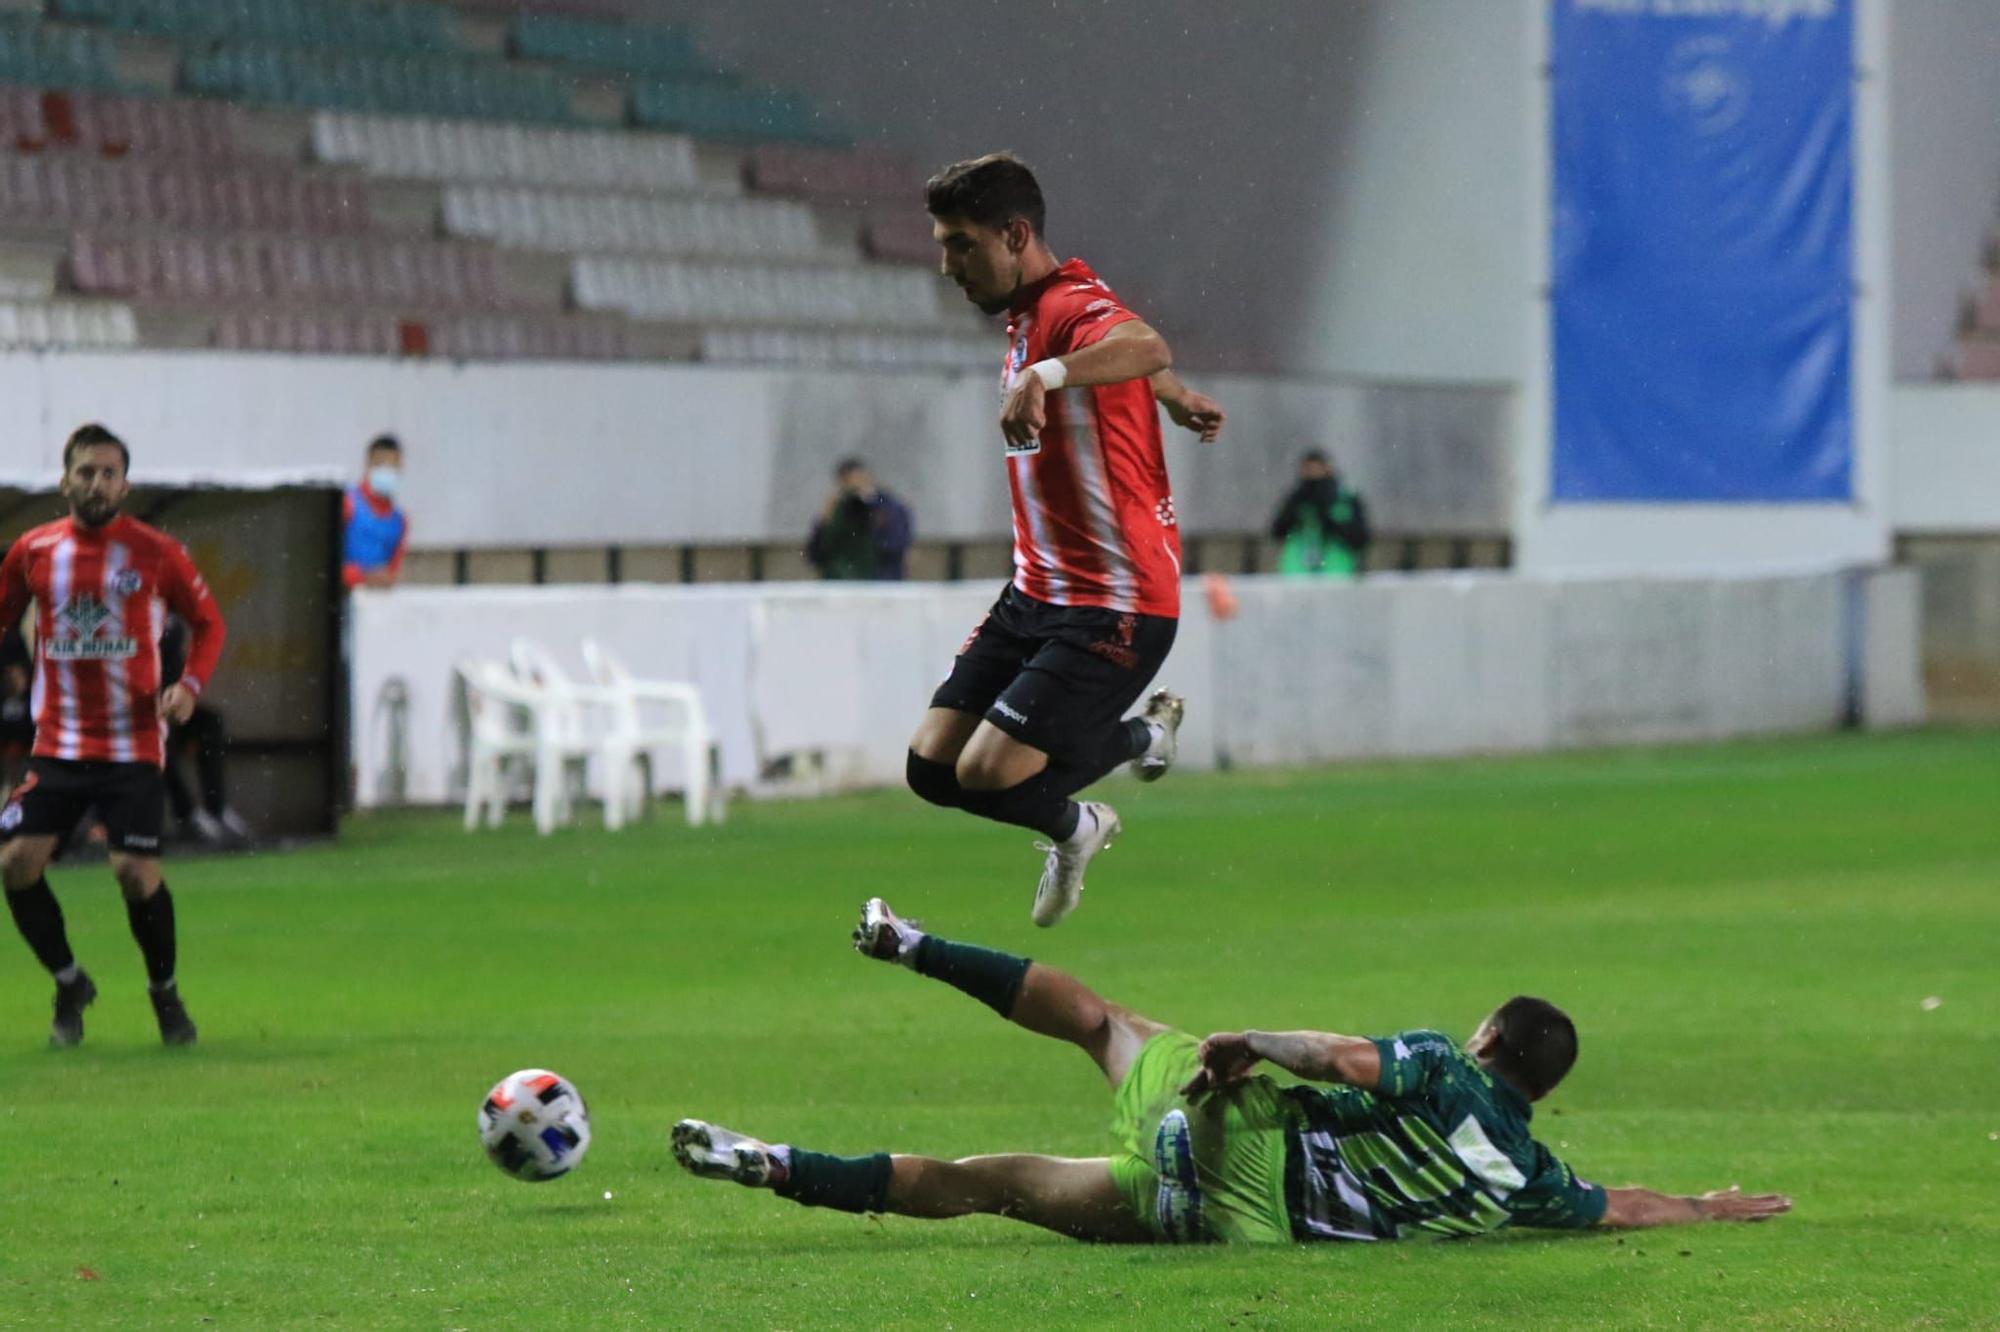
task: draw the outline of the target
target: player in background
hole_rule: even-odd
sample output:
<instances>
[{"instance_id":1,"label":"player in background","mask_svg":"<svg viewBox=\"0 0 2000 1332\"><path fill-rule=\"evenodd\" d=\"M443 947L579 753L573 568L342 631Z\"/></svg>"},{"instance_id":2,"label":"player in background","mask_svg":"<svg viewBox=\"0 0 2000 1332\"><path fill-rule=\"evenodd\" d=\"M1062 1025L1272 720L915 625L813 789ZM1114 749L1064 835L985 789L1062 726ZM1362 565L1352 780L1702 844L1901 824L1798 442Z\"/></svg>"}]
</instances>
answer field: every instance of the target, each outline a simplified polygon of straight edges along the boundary
<instances>
[{"instance_id":1,"label":"player in background","mask_svg":"<svg viewBox=\"0 0 2000 1332\"><path fill-rule=\"evenodd\" d=\"M926 934L873 898L853 935L857 950L954 986L1026 1030L1077 1045L1112 1084L1119 1155L1086 1160L1011 1153L950 1161L886 1153L848 1159L757 1140L700 1120L682 1120L672 1132L673 1154L692 1173L772 1190L804 1205L936 1219L983 1213L1009 1217L1081 1239L1136 1242L1291 1242L1471 1236L1513 1225L1555 1229L1651 1227L1713 1220L1756 1221L1790 1210L1789 1198L1724 1190L1691 1197L1587 1184L1530 1134L1533 1104L1555 1090L1576 1060L1576 1032L1568 1017L1546 1001L1521 995L1491 1013L1462 1047L1437 1031L1415 1030L1375 1039L1308 1031L1219 1033L1200 1041L1109 1002L1066 974L1007 954ZM1287 1086L1255 1070L1265 1060L1306 1082Z\"/></svg>"},{"instance_id":2,"label":"player in background","mask_svg":"<svg viewBox=\"0 0 2000 1332\"><path fill-rule=\"evenodd\" d=\"M1184 700L1164 690L1153 693L1141 717L1124 718L1164 663L1175 637L1180 606L1180 547L1157 410L1210 443L1224 427L1223 410L1174 376L1170 348L1080 259L1058 260L1044 239L1044 196L1027 165L1000 152L949 166L928 181L926 202L947 275L982 312L1009 316L1000 425L1012 497L1015 577L965 643L910 742L907 782L925 801L1041 832L1046 859L1031 913L1036 925L1053 926L1077 906L1087 864L1121 829L1116 813L1105 803L1077 803L1074 795L1125 762L1145 781L1162 775L1173 763Z\"/></svg>"},{"instance_id":3,"label":"player in background","mask_svg":"<svg viewBox=\"0 0 2000 1332\"><path fill-rule=\"evenodd\" d=\"M111 870L124 895L131 931L141 950L162 1040L169 1045L193 1044L197 1031L177 990L175 904L160 871L165 725L186 723L220 659L225 633L221 612L183 547L163 533L119 512L128 491L129 449L111 431L92 423L79 428L64 445L62 491L71 515L23 534L0 563L0 624L14 624L32 601L37 606L33 708L37 734L27 774L0 813L0 875L13 919L32 951L57 982L50 1044L71 1047L83 1038L82 1014L98 992L71 952L60 907L45 878L47 863L86 811L95 806L109 833ZM186 666L178 682L161 690L160 641L169 607L191 627Z\"/></svg>"}]
</instances>

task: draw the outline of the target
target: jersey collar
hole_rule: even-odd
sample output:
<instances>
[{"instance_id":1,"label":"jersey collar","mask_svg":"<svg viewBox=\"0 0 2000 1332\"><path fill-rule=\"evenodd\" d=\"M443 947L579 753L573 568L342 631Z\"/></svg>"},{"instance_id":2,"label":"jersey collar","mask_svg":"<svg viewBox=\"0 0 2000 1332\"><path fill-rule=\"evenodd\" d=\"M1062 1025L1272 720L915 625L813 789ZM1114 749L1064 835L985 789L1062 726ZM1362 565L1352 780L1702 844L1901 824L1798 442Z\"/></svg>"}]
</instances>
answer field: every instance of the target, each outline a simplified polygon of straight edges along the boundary
<instances>
[{"instance_id":1,"label":"jersey collar","mask_svg":"<svg viewBox=\"0 0 2000 1332\"><path fill-rule=\"evenodd\" d=\"M1021 288L1017 293L1009 308L1010 315L1018 315L1031 309L1045 292L1059 280L1088 280L1095 276L1081 258L1072 258L1061 263L1042 279Z\"/></svg>"}]
</instances>

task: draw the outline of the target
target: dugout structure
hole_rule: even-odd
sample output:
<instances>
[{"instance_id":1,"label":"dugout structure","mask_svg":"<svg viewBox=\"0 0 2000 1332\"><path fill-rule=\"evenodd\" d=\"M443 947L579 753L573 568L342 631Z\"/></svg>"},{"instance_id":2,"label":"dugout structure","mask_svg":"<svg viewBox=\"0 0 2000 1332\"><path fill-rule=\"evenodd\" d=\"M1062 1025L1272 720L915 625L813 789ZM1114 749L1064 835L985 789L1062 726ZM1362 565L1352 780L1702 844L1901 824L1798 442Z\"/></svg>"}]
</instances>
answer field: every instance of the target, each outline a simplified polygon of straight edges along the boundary
<instances>
[{"instance_id":1,"label":"dugout structure","mask_svg":"<svg viewBox=\"0 0 2000 1332\"><path fill-rule=\"evenodd\" d=\"M166 532L187 547L222 608L229 634L222 662L203 700L223 714L228 731L229 799L262 838L320 837L335 833L346 787L346 726L342 663L341 490L330 482L311 481L255 487L134 485L123 511ZM65 515L68 508L55 490L0 486L0 545L9 545L25 531Z\"/></svg>"}]
</instances>

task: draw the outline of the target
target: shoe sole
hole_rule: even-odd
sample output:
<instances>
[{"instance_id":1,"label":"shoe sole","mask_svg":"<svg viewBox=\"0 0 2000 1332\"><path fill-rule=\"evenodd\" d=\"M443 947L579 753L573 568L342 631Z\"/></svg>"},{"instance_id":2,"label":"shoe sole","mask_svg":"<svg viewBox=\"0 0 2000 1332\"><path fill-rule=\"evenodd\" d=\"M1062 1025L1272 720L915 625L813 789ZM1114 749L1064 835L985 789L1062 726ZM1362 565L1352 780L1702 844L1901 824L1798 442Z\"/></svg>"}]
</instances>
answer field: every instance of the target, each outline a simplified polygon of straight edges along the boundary
<instances>
[{"instance_id":1,"label":"shoe sole","mask_svg":"<svg viewBox=\"0 0 2000 1332\"><path fill-rule=\"evenodd\" d=\"M758 1185L769 1171L762 1152L734 1149L730 1154L734 1164L727 1164L715 1158L717 1153L709 1126L698 1121L684 1120L675 1124L671 1132L671 1151L678 1163L691 1173L703 1178L728 1180L747 1186Z\"/></svg>"},{"instance_id":2,"label":"shoe sole","mask_svg":"<svg viewBox=\"0 0 2000 1332\"><path fill-rule=\"evenodd\" d=\"M873 960L894 961L900 942L887 916L888 910L886 902L878 898L864 903L861 920L852 932L851 938L856 951ZM879 902L883 910L884 917L871 920L871 912ZM888 943L888 950L885 954L882 949L885 937Z\"/></svg>"},{"instance_id":3,"label":"shoe sole","mask_svg":"<svg viewBox=\"0 0 2000 1332\"><path fill-rule=\"evenodd\" d=\"M1141 759L1131 764L1132 775L1139 781L1148 783L1157 781L1169 771L1177 760L1178 746L1178 729L1185 716L1185 699L1162 689L1149 698L1147 709L1143 715L1162 722L1169 734L1169 753L1162 758L1150 760ZM1163 699L1172 700L1173 716L1171 722L1152 717L1154 702Z\"/></svg>"}]
</instances>

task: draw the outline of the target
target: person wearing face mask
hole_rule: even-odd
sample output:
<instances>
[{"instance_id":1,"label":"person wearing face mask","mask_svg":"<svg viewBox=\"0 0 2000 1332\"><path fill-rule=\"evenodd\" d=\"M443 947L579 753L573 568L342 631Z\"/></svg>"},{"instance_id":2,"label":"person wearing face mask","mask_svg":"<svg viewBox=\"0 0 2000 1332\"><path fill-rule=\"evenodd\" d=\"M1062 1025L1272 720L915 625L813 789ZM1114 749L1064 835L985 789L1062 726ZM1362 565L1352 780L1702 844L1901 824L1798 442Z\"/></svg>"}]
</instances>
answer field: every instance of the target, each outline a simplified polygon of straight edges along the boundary
<instances>
[{"instance_id":1,"label":"person wearing face mask","mask_svg":"<svg viewBox=\"0 0 2000 1332\"><path fill-rule=\"evenodd\" d=\"M363 479L346 492L344 507L344 550L343 579L345 587L392 588L398 580L408 536L408 519L397 503L402 469L402 449L396 437L386 434L376 437L368 446Z\"/></svg>"}]
</instances>

